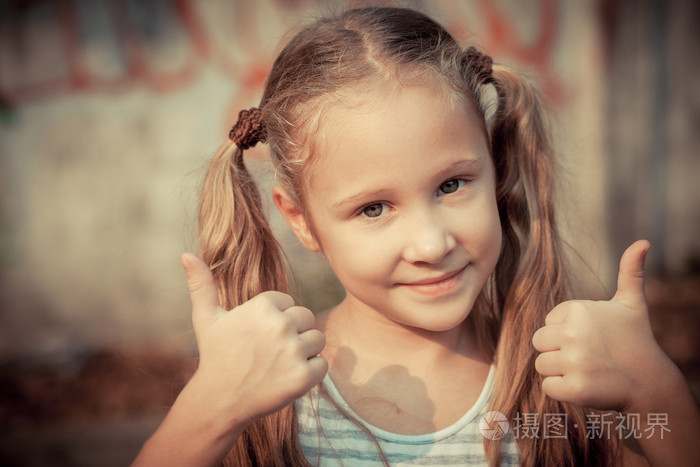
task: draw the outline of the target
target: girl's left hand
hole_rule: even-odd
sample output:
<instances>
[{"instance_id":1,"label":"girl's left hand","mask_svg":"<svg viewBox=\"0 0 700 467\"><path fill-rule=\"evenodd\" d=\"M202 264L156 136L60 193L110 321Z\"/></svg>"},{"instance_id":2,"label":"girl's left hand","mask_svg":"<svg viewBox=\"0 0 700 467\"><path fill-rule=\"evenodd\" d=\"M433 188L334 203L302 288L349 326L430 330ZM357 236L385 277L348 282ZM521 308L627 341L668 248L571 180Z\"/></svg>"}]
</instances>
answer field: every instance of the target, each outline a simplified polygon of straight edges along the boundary
<instances>
[{"instance_id":1,"label":"girl's left hand","mask_svg":"<svg viewBox=\"0 0 700 467\"><path fill-rule=\"evenodd\" d=\"M542 384L544 392L554 399L601 410L632 411L644 406L653 390L667 372L676 367L657 344L650 327L647 304L644 294L644 259L651 245L645 239L636 242L626 250L621 259L616 295L609 301L569 301L559 304L546 316L545 325L533 335L532 343L540 353L535 362L536 370L545 377Z\"/></svg>"}]
</instances>

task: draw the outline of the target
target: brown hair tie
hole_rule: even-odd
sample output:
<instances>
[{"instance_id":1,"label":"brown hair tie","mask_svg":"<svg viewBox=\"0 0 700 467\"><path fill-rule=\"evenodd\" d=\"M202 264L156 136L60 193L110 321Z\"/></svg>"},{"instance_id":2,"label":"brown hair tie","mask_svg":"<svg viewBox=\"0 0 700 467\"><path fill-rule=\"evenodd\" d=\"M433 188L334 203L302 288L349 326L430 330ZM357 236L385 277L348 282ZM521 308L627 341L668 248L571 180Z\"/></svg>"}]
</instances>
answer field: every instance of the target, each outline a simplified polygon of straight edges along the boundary
<instances>
[{"instance_id":1,"label":"brown hair tie","mask_svg":"<svg viewBox=\"0 0 700 467\"><path fill-rule=\"evenodd\" d=\"M267 140L266 128L262 119L262 111L258 108L252 108L248 110L242 110L239 112L238 119L229 132L229 139L233 141L241 150L245 150L256 145L259 141L265 143Z\"/></svg>"},{"instance_id":2,"label":"brown hair tie","mask_svg":"<svg viewBox=\"0 0 700 467\"><path fill-rule=\"evenodd\" d=\"M467 49L465 53L466 61L467 66L473 70L476 74L478 83L485 84L494 82L492 71L492 67L493 61L491 57L481 52L472 46Z\"/></svg>"}]
</instances>

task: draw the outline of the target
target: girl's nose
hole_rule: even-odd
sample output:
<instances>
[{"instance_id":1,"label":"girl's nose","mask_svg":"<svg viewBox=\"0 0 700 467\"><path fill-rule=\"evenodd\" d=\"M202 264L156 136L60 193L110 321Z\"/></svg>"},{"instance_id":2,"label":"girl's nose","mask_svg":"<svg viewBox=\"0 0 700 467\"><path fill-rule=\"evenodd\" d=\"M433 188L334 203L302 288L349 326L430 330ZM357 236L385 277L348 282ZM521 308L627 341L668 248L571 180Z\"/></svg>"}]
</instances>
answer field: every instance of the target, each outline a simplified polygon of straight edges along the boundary
<instances>
[{"instance_id":1,"label":"girl's nose","mask_svg":"<svg viewBox=\"0 0 700 467\"><path fill-rule=\"evenodd\" d=\"M437 219L435 219L431 216L423 216L419 222L414 222L407 226L405 234L406 243L404 249L404 259L409 262L414 263L423 263L434 264L438 263L451 251L456 247L456 239L449 230Z\"/></svg>"}]
</instances>

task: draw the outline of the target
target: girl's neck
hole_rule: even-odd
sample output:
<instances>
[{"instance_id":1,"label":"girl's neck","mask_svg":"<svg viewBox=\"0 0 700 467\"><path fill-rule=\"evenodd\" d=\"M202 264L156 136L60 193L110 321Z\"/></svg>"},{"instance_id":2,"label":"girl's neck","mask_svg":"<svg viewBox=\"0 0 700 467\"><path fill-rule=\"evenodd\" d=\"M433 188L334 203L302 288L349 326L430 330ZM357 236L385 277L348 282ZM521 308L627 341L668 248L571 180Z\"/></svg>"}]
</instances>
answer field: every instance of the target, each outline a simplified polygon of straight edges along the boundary
<instances>
[{"instance_id":1,"label":"girl's neck","mask_svg":"<svg viewBox=\"0 0 700 467\"><path fill-rule=\"evenodd\" d=\"M409 435L431 433L455 423L477 400L488 374L489 365L479 351L468 322L448 331L430 332L405 326L391 321L375 311L365 308L357 301L346 299L334 309L319 315L317 322L319 329L326 334L327 342L323 355L330 363L330 377L343 398L362 419L375 426L393 433Z\"/></svg>"},{"instance_id":2,"label":"girl's neck","mask_svg":"<svg viewBox=\"0 0 700 467\"><path fill-rule=\"evenodd\" d=\"M449 366L457 359L466 359L481 362L485 360L478 347L471 323L466 322L455 328L443 331L428 331L396 323L352 297L347 297L337 306L328 312L319 315L319 327L327 335L329 353L333 353L333 349L344 347L352 349L361 358L365 351L377 365L389 363L410 366L429 365L434 369L444 365Z\"/></svg>"}]
</instances>

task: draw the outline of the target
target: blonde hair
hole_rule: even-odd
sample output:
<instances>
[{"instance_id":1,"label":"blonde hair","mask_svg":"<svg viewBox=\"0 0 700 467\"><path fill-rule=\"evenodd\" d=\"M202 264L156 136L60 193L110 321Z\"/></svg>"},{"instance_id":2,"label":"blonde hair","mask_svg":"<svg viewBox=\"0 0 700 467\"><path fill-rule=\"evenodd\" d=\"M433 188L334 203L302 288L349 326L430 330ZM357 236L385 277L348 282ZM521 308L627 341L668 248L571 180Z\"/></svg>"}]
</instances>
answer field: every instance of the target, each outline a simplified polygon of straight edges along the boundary
<instances>
[{"instance_id":1,"label":"blonde hair","mask_svg":"<svg viewBox=\"0 0 700 467\"><path fill-rule=\"evenodd\" d=\"M541 388L541 379L534 369L535 351L530 341L534 331L543 325L546 313L571 295L554 210L555 161L537 94L524 78L502 66L494 66L492 73L483 73L483 55L465 52L446 30L423 14L403 8L366 8L347 11L336 18L320 20L297 33L278 56L270 72L260 106L277 180L298 205L304 207L306 173L315 156L313 135L320 125L321 112L341 91L372 82L402 84L425 81L426 75L461 104L473 107L483 122L496 172L496 194L503 234L503 248L491 282L482 292L470 316L477 331L480 346L486 358L497 360L497 374L491 408L507 415L510 420L522 413L567 414L567 439L519 438L518 442L524 465L570 465L612 462L609 441L586 439L585 410L547 398ZM199 216L202 257L210 265L224 306L229 310L266 290L288 291L288 284L282 252L263 215L259 193L243 162L243 151L227 141L213 158L203 185ZM225 461L226 465L307 465L298 442L294 404L247 427ZM485 88L493 84L497 93L496 107L487 132ZM500 441L483 440L490 465L499 463Z\"/></svg>"}]
</instances>

